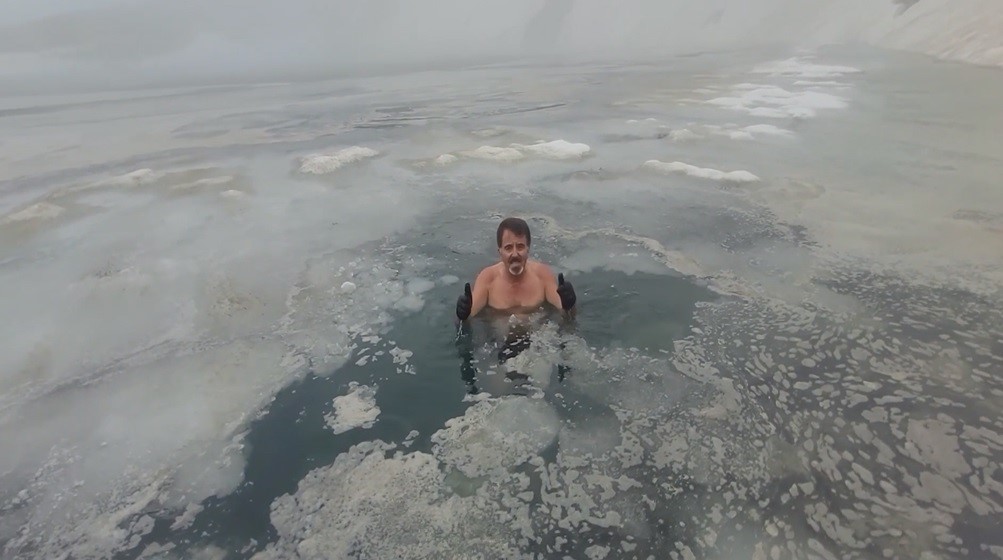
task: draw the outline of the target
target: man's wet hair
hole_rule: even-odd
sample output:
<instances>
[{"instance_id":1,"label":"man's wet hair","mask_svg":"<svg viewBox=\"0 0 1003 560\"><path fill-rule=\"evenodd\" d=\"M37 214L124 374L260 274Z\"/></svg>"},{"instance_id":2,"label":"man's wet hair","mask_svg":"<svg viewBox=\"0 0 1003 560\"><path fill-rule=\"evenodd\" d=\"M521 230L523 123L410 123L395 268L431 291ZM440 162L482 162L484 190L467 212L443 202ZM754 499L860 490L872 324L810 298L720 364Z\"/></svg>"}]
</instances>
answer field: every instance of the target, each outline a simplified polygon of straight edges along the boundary
<instances>
[{"instance_id":1,"label":"man's wet hair","mask_svg":"<svg viewBox=\"0 0 1003 560\"><path fill-rule=\"evenodd\" d=\"M501 247L503 234L506 230L518 236L526 237L527 245L531 245L531 234L527 222L519 218L513 217L509 217L502 220L499 225L496 234L497 247Z\"/></svg>"}]
</instances>

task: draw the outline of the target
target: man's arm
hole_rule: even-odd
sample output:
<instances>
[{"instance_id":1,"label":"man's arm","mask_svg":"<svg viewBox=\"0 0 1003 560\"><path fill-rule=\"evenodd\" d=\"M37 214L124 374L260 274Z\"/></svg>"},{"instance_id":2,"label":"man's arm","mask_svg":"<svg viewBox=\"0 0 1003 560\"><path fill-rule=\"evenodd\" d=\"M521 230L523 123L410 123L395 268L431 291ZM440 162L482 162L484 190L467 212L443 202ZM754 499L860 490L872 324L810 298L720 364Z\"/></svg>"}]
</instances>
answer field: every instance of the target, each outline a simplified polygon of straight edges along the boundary
<instances>
[{"instance_id":1,"label":"man's arm","mask_svg":"<svg viewBox=\"0 0 1003 560\"><path fill-rule=\"evenodd\" d=\"M565 291L565 299L570 290L571 297L575 299L573 290L568 282L562 287L561 282L562 278L555 276L552 270L547 265L541 265L541 273L545 289L546 300L557 309L568 315L573 315L577 308L576 302L572 302L569 308L565 309L565 302L560 292Z\"/></svg>"},{"instance_id":2,"label":"man's arm","mask_svg":"<svg viewBox=\"0 0 1003 560\"><path fill-rule=\"evenodd\" d=\"M560 297L557 291L558 285L557 278L549 266L541 264L540 268L541 278L544 283L546 301L559 310L562 310L562 305Z\"/></svg>"},{"instance_id":3,"label":"man's arm","mask_svg":"<svg viewBox=\"0 0 1003 560\"><path fill-rule=\"evenodd\" d=\"M488 299L488 294L491 281L493 277L493 272L491 266L484 269L480 272L475 280L472 290L472 301L470 317L474 317L486 306Z\"/></svg>"}]
</instances>

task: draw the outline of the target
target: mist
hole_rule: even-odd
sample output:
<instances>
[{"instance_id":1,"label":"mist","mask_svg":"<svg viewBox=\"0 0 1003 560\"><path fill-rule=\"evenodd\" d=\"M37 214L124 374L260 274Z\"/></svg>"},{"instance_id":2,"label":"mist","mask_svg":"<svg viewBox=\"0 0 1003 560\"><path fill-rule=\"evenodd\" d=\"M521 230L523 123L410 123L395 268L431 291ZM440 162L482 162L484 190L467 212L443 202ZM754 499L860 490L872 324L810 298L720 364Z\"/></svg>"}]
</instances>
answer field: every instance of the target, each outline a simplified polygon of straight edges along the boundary
<instances>
[{"instance_id":1,"label":"mist","mask_svg":"<svg viewBox=\"0 0 1003 560\"><path fill-rule=\"evenodd\" d=\"M853 2L774 0L631 0L613 3L599 0L514 0L506 2L470 2L462 0L335 2L320 0L292 0L288 2L221 0L217 2L145 0L118 2L91 0L74 4L52 1L11 10L0 19L0 85L8 94L80 89L322 78L349 73L368 73L399 69L422 69L505 60L586 60L653 57L764 44L794 45L860 39L862 26L891 17L900 6L890 0Z\"/></svg>"}]
</instances>

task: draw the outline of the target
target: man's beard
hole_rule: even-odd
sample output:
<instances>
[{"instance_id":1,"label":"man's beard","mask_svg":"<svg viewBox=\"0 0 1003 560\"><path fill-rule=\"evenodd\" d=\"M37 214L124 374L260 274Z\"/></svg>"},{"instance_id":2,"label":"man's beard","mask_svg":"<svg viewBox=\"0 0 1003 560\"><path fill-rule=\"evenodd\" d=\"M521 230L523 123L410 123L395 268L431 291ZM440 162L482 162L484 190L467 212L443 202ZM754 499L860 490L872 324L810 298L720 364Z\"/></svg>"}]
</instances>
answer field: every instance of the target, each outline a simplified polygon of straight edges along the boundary
<instances>
[{"instance_id":1,"label":"man's beard","mask_svg":"<svg viewBox=\"0 0 1003 560\"><path fill-rule=\"evenodd\" d=\"M524 272L525 268L525 264L520 260L514 260L509 262L508 267L509 272L514 276L519 276Z\"/></svg>"}]
</instances>

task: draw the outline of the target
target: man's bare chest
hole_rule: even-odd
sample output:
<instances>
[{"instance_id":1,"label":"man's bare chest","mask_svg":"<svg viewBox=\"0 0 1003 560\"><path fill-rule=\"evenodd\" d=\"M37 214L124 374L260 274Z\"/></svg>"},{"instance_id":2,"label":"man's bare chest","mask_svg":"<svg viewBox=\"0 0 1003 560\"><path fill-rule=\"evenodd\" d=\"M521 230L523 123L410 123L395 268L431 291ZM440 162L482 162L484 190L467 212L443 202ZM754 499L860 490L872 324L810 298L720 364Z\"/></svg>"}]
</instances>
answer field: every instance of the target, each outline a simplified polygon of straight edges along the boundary
<instances>
[{"instance_id":1,"label":"man's bare chest","mask_svg":"<svg viewBox=\"0 0 1003 560\"><path fill-rule=\"evenodd\" d=\"M535 280L516 283L501 281L495 283L489 293L488 302L489 306L496 309L530 308L539 307L545 300L545 292L542 282Z\"/></svg>"}]
</instances>

